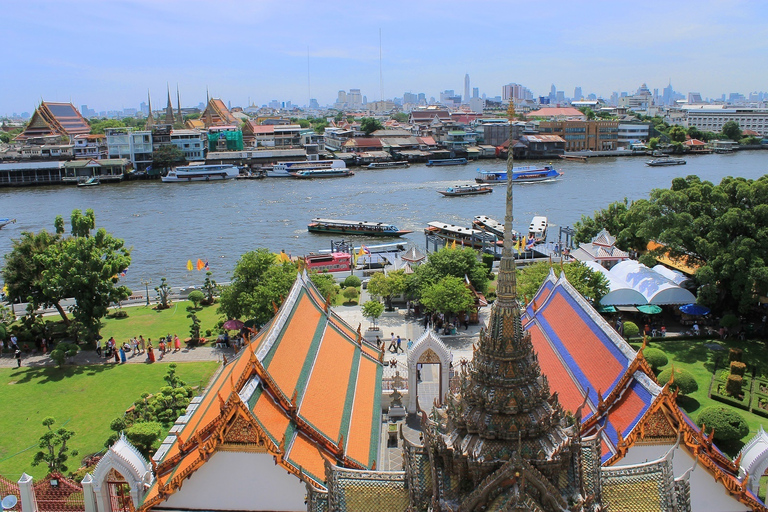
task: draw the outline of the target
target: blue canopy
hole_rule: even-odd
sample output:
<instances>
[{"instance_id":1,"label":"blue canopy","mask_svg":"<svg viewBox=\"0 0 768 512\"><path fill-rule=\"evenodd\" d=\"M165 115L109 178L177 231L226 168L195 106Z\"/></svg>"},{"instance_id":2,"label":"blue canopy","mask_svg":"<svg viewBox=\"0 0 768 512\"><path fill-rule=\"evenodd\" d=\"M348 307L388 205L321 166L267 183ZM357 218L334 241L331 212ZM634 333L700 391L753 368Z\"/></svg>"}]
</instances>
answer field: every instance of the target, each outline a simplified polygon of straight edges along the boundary
<instances>
[{"instance_id":1,"label":"blue canopy","mask_svg":"<svg viewBox=\"0 0 768 512\"><path fill-rule=\"evenodd\" d=\"M710 313L710 309L704 306L699 305L691 303L692 304L687 304L680 307L680 311L688 315L695 316L702 316L706 315Z\"/></svg>"}]
</instances>

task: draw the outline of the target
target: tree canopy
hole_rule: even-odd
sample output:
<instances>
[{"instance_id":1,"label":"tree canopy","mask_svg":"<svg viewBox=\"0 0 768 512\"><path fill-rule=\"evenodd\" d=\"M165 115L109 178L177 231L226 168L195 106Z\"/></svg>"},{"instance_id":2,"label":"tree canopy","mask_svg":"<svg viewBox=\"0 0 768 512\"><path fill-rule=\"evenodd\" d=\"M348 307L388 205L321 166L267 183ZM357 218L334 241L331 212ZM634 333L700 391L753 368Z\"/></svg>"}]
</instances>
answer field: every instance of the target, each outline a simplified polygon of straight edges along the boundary
<instances>
[{"instance_id":1,"label":"tree canopy","mask_svg":"<svg viewBox=\"0 0 768 512\"><path fill-rule=\"evenodd\" d=\"M739 141L742 136L742 131L739 125L736 121L733 120L725 122L722 128L722 132L725 136L734 141Z\"/></svg>"},{"instance_id":2,"label":"tree canopy","mask_svg":"<svg viewBox=\"0 0 768 512\"><path fill-rule=\"evenodd\" d=\"M408 281L403 269L386 273L381 272L374 274L369 281L367 289L371 296L383 298L388 308L391 308L392 297L401 295L407 291Z\"/></svg>"},{"instance_id":3,"label":"tree canopy","mask_svg":"<svg viewBox=\"0 0 768 512\"><path fill-rule=\"evenodd\" d=\"M296 279L297 267L291 262L278 262L276 255L263 248L243 254L234 269L231 283L221 288L219 312L231 319L254 319L259 326L264 324L270 320L274 314L274 308L280 305Z\"/></svg>"},{"instance_id":4,"label":"tree canopy","mask_svg":"<svg viewBox=\"0 0 768 512\"><path fill-rule=\"evenodd\" d=\"M185 163L186 160L182 151L180 148L173 144L161 145L156 151L153 152L153 166L157 168L164 169Z\"/></svg>"},{"instance_id":5,"label":"tree canopy","mask_svg":"<svg viewBox=\"0 0 768 512\"><path fill-rule=\"evenodd\" d=\"M40 451L36 452L32 462L33 467L43 463L48 467L48 473L66 473L68 468L66 463L70 454L74 456L78 454L77 450L70 450L66 443L76 434L74 432L63 427L61 427L56 430L51 428L57 421L52 417L47 417L43 419L42 424L47 430L40 439L39 444Z\"/></svg>"},{"instance_id":6,"label":"tree canopy","mask_svg":"<svg viewBox=\"0 0 768 512\"><path fill-rule=\"evenodd\" d=\"M486 293L489 280L487 267L478 259L477 251L470 248L456 248L444 247L438 251L430 253L426 263L419 266L411 276L409 288L415 297L420 297L426 287L439 281L442 277L450 275L462 279L467 276L470 282L476 290L482 293Z\"/></svg>"},{"instance_id":7,"label":"tree canopy","mask_svg":"<svg viewBox=\"0 0 768 512\"><path fill-rule=\"evenodd\" d=\"M376 131L385 128L379 120L375 118L366 117L361 119L361 130L367 135L369 135Z\"/></svg>"},{"instance_id":8,"label":"tree canopy","mask_svg":"<svg viewBox=\"0 0 768 512\"><path fill-rule=\"evenodd\" d=\"M471 292L467 287L463 279L450 275L446 275L436 282L426 286L421 295L420 301L427 311L451 314L464 312L474 306L474 298Z\"/></svg>"},{"instance_id":9,"label":"tree canopy","mask_svg":"<svg viewBox=\"0 0 768 512\"><path fill-rule=\"evenodd\" d=\"M539 262L519 269L517 278L518 294L522 297L529 300L533 298L550 273L550 268L557 274L562 270L565 274L568 281L583 296L595 304L599 303L600 299L607 294L609 290L608 282L604 274L592 270L582 262L575 261L561 267L545 262Z\"/></svg>"}]
</instances>

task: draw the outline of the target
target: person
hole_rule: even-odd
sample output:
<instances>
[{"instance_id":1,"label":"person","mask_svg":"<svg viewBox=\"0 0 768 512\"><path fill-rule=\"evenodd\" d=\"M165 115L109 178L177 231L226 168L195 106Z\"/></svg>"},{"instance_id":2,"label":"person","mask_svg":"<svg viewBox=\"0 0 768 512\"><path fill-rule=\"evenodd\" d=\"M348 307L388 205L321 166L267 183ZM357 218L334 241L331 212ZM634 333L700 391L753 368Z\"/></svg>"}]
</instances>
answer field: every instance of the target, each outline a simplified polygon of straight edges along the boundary
<instances>
[{"instance_id":1,"label":"person","mask_svg":"<svg viewBox=\"0 0 768 512\"><path fill-rule=\"evenodd\" d=\"M226 332L225 330L223 340L225 345L225 349L227 347L229 347L230 343L229 344L230 340L229 335L227 330Z\"/></svg>"},{"instance_id":2,"label":"person","mask_svg":"<svg viewBox=\"0 0 768 512\"><path fill-rule=\"evenodd\" d=\"M155 358L151 342L151 338L150 340L149 338L146 346L147 360L150 364L155 362Z\"/></svg>"},{"instance_id":3,"label":"person","mask_svg":"<svg viewBox=\"0 0 768 512\"><path fill-rule=\"evenodd\" d=\"M44 336L41 340L41 347L43 354L46 354L47 352L47 341L45 337Z\"/></svg>"},{"instance_id":4,"label":"person","mask_svg":"<svg viewBox=\"0 0 768 512\"><path fill-rule=\"evenodd\" d=\"M180 350L180 339L176 333L174 336L174 352L176 352Z\"/></svg>"},{"instance_id":5,"label":"person","mask_svg":"<svg viewBox=\"0 0 768 512\"><path fill-rule=\"evenodd\" d=\"M158 345L159 355L159 360L162 360L165 352L165 338L161 337Z\"/></svg>"},{"instance_id":6,"label":"person","mask_svg":"<svg viewBox=\"0 0 768 512\"><path fill-rule=\"evenodd\" d=\"M698 325L699 324L695 322L693 325L692 330L693 328L693 333L696 337L697 336L700 334L700 329Z\"/></svg>"},{"instance_id":7,"label":"person","mask_svg":"<svg viewBox=\"0 0 768 512\"><path fill-rule=\"evenodd\" d=\"M119 350L115 347L113 347L112 352L113 352L114 360L115 363L120 363L120 359L118 351Z\"/></svg>"},{"instance_id":8,"label":"person","mask_svg":"<svg viewBox=\"0 0 768 512\"><path fill-rule=\"evenodd\" d=\"M722 325L719 330L720 338L721 340L725 340L726 336L726 331L724 327Z\"/></svg>"},{"instance_id":9,"label":"person","mask_svg":"<svg viewBox=\"0 0 768 512\"><path fill-rule=\"evenodd\" d=\"M146 351L146 344L144 339L142 335L139 336L140 353L145 353Z\"/></svg>"},{"instance_id":10,"label":"person","mask_svg":"<svg viewBox=\"0 0 768 512\"><path fill-rule=\"evenodd\" d=\"M422 363L417 363L417 368L416 366L417 374L417 382L421 382L421 377Z\"/></svg>"},{"instance_id":11,"label":"person","mask_svg":"<svg viewBox=\"0 0 768 512\"><path fill-rule=\"evenodd\" d=\"M10 338L11 348L13 351L19 350L17 337L13 334L12 334Z\"/></svg>"},{"instance_id":12,"label":"person","mask_svg":"<svg viewBox=\"0 0 768 512\"><path fill-rule=\"evenodd\" d=\"M395 352L397 353L402 350L404 354L405 351L402 349L401 344L401 339L399 335L398 335L396 339L396 350Z\"/></svg>"},{"instance_id":13,"label":"person","mask_svg":"<svg viewBox=\"0 0 768 512\"><path fill-rule=\"evenodd\" d=\"M120 363L126 363L126 353L124 347L121 347L119 351Z\"/></svg>"},{"instance_id":14,"label":"person","mask_svg":"<svg viewBox=\"0 0 768 512\"><path fill-rule=\"evenodd\" d=\"M465 327L465 331L468 330L469 322L469 317L468 313L465 312L463 322Z\"/></svg>"},{"instance_id":15,"label":"person","mask_svg":"<svg viewBox=\"0 0 768 512\"><path fill-rule=\"evenodd\" d=\"M661 327L661 337L665 337L666 335L666 328L663 324Z\"/></svg>"},{"instance_id":16,"label":"person","mask_svg":"<svg viewBox=\"0 0 768 512\"><path fill-rule=\"evenodd\" d=\"M17 347L15 351L14 357L16 358L17 362L17 368L20 368L21 364L21 352L19 348Z\"/></svg>"},{"instance_id":17,"label":"person","mask_svg":"<svg viewBox=\"0 0 768 512\"><path fill-rule=\"evenodd\" d=\"M139 352L139 344L138 339L134 337L131 342L132 342L133 348L133 356L136 356Z\"/></svg>"},{"instance_id":18,"label":"person","mask_svg":"<svg viewBox=\"0 0 768 512\"><path fill-rule=\"evenodd\" d=\"M99 357L103 356L102 355L102 345L101 340L97 340L96 343L96 352Z\"/></svg>"},{"instance_id":19,"label":"person","mask_svg":"<svg viewBox=\"0 0 768 512\"><path fill-rule=\"evenodd\" d=\"M394 332L392 332L391 335L391 340L390 344L388 348L388 351L392 352L396 352L396 338L394 334Z\"/></svg>"},{"instance_id":20,"label":"person","mask_svg":"<svg viewBox=\"0 0 768 512\"><path fill-rule=\"evenodd\" d=\"M651 329L649 324L647 323L645 323L644 328L644 332L645 336L650 336L650 333Z\"/></svg>"},{"instance_id":21,"label":"person","mask_svg":"<svg viewBox=\"0 0 768 512\"><path fill-rule=\"evenodd\" d=\"M376 339L376 343L378 350L380 350L381 351L383 347L382 346L382 342L379 336L377 334Z\"/></svg>"}]
</instances>

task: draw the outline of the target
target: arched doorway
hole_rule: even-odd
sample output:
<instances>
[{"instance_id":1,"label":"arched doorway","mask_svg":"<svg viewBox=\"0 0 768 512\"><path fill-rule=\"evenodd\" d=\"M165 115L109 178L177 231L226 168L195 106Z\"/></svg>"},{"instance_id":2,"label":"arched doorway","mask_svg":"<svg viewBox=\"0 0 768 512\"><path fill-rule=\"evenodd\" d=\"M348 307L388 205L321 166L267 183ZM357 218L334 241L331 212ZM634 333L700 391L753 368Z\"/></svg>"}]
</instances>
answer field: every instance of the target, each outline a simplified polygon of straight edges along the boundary
<instances>
[{"instance_id":1,"label":"arched doorway","mask_svg":"<svg viewBox=\"0 0 768 512\"><path fill-rule=\"evenodd\" d=\"M430 413L435 399L442 403L443 396L448 390L448 382L452 355L433 330L427 330L413 345L408 351L407 361L408 367L408 385L409 395L407 412L412 414L422 410Z\"/></svg>"},{"instance_id":2,"label":"arched doorway","mask_svg":"<svg viewBox=\"0 0 768 512\"><path fill-rule=\"evenodd\" d=\"M133 512L139 505L153 478L150 465L142 455L122 436L110 447L95 468L92 477L94 495L99 512Z\"/></svg>"},{"instance_id":3,"label":"arched doorway","mask_svg":"<svg viewBox=\"0 0 768 512\"><path fill-rule=\"evenodd\" d=\"M135 508L130 493L130 485L119 472L112 468L107 477L107 483L110 507L111 512L134 512Z\"/></svg>"}]
</instances>

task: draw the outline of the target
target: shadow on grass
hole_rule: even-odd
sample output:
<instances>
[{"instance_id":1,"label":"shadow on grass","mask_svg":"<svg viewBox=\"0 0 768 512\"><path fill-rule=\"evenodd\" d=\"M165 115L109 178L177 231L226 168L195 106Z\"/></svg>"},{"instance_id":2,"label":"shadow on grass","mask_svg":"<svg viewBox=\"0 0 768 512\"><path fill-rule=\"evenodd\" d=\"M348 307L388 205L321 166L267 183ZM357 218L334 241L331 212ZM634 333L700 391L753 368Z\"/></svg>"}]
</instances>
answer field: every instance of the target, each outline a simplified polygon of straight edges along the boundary
<instances>
[{"instance_id":1,"label":"shadow on grass","mask_svg":"<svg viewBox=\"0 0 768 512\"><path fill-rule=\"evenodd\" d=\"M46 384L52 382L58 382L71 376L84 374L89 376L93 376L119 366L111 364L99 364L97 365L66 365L62 367L51 367L27 368L16 374L22 377L17 380L18 383L25 383L34 381L38 384Z\"/></svg>"},{"instance_id":2,"label":"shadow on grass","mask_svg":"<svg viewBox=\"0 0 768 512\"><path fill-rule=\"evenodd\" d=\"M690 415L698 410L701 406L700 402L696 399L690 396L679 395L677 398L677 403L684 411Z\"/></svg>"},{"instance_id":3,"label":"shadow on grass","mask_svg":"<svg viewBox=\"0 0 768 512\"><path fill-rule=\"evenodd\" d=\"M723 452L730 457L733 458L737 457L740 450L746 443L740 440L730 441L719 441L715 438L715 445Z\"/></svg>"}]
</instances>

